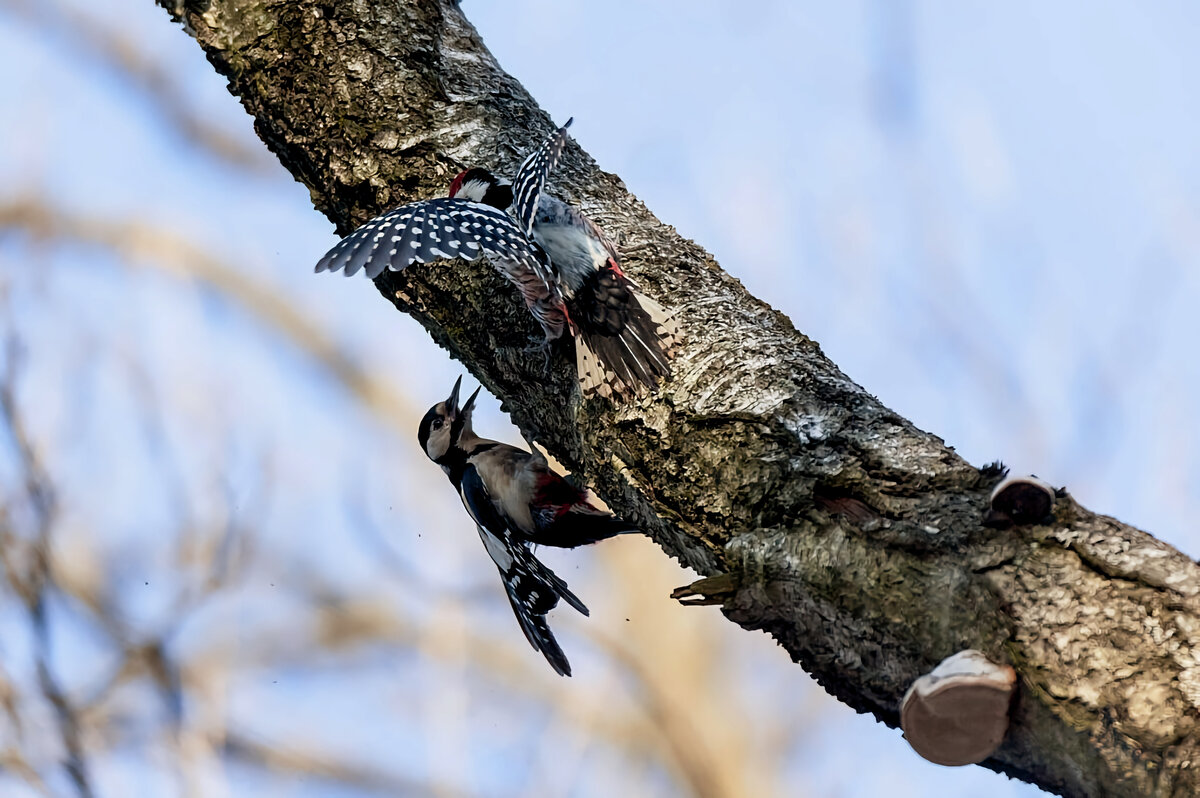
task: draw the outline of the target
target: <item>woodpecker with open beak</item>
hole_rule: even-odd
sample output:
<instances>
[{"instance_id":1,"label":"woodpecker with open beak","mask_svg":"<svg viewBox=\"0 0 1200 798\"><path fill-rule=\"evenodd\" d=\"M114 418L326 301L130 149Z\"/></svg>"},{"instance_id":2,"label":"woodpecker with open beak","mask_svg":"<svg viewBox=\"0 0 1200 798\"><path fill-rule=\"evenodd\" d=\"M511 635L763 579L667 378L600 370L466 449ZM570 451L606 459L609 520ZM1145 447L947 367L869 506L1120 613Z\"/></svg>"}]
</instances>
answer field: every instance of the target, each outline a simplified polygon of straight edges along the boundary
<instances>
[{"instance_id":1,"label":"woodpecker with open beak","mask_svg":"<svg viewBox=\"0 0 1200 798\"><path fill-rule=\"evenodd\" d=\"M580 490L550 468L544 455L530 442L530 451L476 436L472 428L471 415L479 388L459 407L460 376L448 399L431 407L420 423L417 440L429 458L440 466L458 492L465 509L476 524L482 542L499 571L515 615L529 643L544 656L558 674L570 676L570 665L547 624L546 616L562 599L586 617L588 610L563 581L533 555L532 544L571 548L639 530L594 504L586 491Z\"/></svg>"},{"instance_id":2,"label":"woodpecker with open beak","mask_svg":"<svg viewBox=\"0 0 1200 798\"><path fill-rule=\"evenodd\" d=\"M511 184L480 168L461 172L450 185L450 197L408 203L371 220L336 244L317 264L316 271L342 271L349 276L361 270L374 280L386 269L400 271L413 264L442 259L487 259L520 291L528 309L542 327L547 345L567 331L575 338L578 375L583 394L625 398L643 394L669 375L677 334L673 318L662 306L638 291L635 284L622 272L615 247L595 224L575 208L543 194L544 185L568 140L569 120L524 160Z\"/></svg>"}]
</instances>

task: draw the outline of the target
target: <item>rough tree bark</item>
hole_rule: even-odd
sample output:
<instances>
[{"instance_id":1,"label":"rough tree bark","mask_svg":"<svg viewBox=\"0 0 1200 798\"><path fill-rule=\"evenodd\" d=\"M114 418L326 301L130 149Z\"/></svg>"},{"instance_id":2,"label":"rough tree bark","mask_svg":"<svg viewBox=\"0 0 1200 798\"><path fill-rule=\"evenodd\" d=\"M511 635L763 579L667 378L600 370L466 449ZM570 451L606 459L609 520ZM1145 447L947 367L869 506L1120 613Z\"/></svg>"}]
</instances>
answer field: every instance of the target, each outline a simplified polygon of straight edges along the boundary
<instances>
[{"instance_id":1,"label":"rough tree bark","mask_svg":"<svg viewBox=\"0 0 1200 798\"><path fill-rule=\"evenodd\" d=\"M572 143L552 181L555 192L581 206L617 239L629 270L649 293L678 308L684 343L672 382L636 407L573 401L573 358L558 350L549 376L533 351L540 334L509 286L482 264L438 264L380 278L378 288L398 309L411 315L503 401L515 421L589 481L618 512L638 520L665 551L710 577L692 587L746 629L765 629L834 696L894 727L900 698L911 682L949 655L970 646L1017 668L1020 683L1009 736L987 766L1068 796L1200 795L1197 724L1200 690L1200 573L1192 560L1148 535L1061 499L1052 524L993 531L980 524L996 474L970 466L940 440L896 415L840 372L786 317L750 295L705 252L664 224ZM504 73L452 0L159 0L196 40L254 118L259 135L344 233L391 205L443 193L449 177L472 163L508 172L554 125L516 80ZM301 262L296 279L316 279Z\"/></svg>"}]
</instances>

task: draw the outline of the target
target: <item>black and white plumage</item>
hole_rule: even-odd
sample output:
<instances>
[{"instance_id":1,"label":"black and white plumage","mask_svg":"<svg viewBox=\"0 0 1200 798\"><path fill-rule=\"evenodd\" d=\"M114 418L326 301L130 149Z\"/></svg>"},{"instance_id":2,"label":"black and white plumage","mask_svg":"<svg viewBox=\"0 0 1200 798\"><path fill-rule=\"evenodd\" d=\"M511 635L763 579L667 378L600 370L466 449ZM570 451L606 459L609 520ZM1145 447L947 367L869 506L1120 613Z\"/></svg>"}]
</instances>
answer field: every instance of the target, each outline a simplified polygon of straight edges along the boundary
<instances>
[{"instance_id":1,"label":"black and white plumage","mask_svg":"<svg viewBox=\"0 0 1200 798\"><path fill-rule=\"evenodd\" d=\"M569 331L575 339L577 367L582 394L624 398L643 394L669 375L677 334L672 316L658 303L641 293L621 269L616 248L598 227L580 211L543 193L547 178L556 165L568 139L569 120L525 159L511 184L478 167L457 174L449 189L450 197L420 201L401 206L370 221L341 241L318 262L316 271L344 271L348 276L362 270L374 280L387 268L398 272L413 264L440 259L487 259L519 289L531 314L541 324L547 344Z\"/></svg>"},{"instance_id":2,"label":"black and white plumage","mask_svg":"<svg viewBox=\"0 0 1200 798\"><path fill-rule=\"evenodd\" d=\"M586 492L578 489L550 468L545 457L530 443L530 451L478 437L472 429L471 414L478 390L459 408L460 377L448 399L433 406L422 419L417 438L427 456L441 467L459 493L460 500L476 525L482 542L498 569L512 608L526 637L560 675L571 675L570 666L547 623L546 616L561 599L586 616L587 608L554 573L536 558L531 547L537 544L571 549L637 529L595 505Z\"/></svg>"},{"instance_id":3,"label":"black and white plumage","mask_svg":"<svg viewBox=\"0 0 1200 798\"><path fill-rule=\"evenodd\" d=\"M532 219L528 232L550 258L576 341L577 368L583 392L611 396L637 395L653 389L661 379L668 378L678 332L672 316L661 305L639 291L635 283L623 273L615 246L596 224L576 208L544 193L544 176L535 191L533 181L520 173L513 189L484 169L476 168L460 173L451 186L450 195L505 208L521 222ZM522 165L522 173L540 153L548 153L537 164L541 174L545 163L552 167L558 157L545 145ZM557 133L565 145L565 126Z\"/></svg>"},{"instance_id":4,"label":"black and white plumage","mask_svg":"<svg viewBox=\"0 0 1200 798\"><path fill-rule=\"evenodd\" d=\"M568 121L523 162L514 186L496 187L483 203L460 197L437 198L405 204L369 221L344 238L319 260L314 271L342 271L349 277L361 270L373 280L386 270L401 271L410 266L438 260L487 258L520 291L530 312L541 325L547 342L561 336L569 321L550 258L527 235L548 171L554 167L565 143ZM514 189L519 194L524 216L515 218L504 211L513 201Z\"/></svg>"},{"instance_id":5,"label":"black and white plumage","mask_svg":"<svg viewBox=\"0 0 1200 798\"><path fill-rule=\"evenodd\" d=\"M548 176L556 166L568 139L567 130L573 122L573 118L569 118L566 123L553 134L522 163L513 181L513 195L509 212L527 236L532 236L535 223L535 216L540 206L540 201ZM452 185L449 194L454 197L457 193ZM486 204L492 204L489 197L482 200Z\"/></svg>"},{"instance_id":6,"label":"black and white plumage","mask_svg":"<svg viewBox=\"0 0 1200 798\"><path fill-rule=\"evenodd\" d=\"M485 257L519 290L530 311L542 326L547 341L560 337L567 324L566 314L552 266L540 247L532 245L507 214L488 205L452 198L437 198L401 206L370 221L342 240L317 263L316 272L343 270L348 277L362 269L373 280L386 269L400 271L415 263L458 258L470 261Z\"/></svg>"},{"instance_id":7,"label":"black and white plumage","mask_svg":"<svg viewBox=\"0 0 1200 798\"><path fill-rule=\"evenodd\" d=\"M602 395L638 394L655 388L659 380L670 378L678 331L672 313L643 293L622 271L617 250L603 231L578 209L543 194L535 217L533 237L549 256L558 273L567 308L577 333L577 367L585 393L594 391Z\"/></svg>"}]
</instances>

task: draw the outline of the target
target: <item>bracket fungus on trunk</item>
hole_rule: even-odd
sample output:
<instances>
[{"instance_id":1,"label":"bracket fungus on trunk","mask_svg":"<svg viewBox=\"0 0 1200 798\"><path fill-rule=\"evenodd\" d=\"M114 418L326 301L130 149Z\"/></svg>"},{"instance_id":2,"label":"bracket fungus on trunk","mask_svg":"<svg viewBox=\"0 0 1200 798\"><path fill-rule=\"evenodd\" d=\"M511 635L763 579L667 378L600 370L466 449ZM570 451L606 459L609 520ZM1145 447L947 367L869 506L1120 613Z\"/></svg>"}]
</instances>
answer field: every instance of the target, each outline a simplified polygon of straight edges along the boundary
<instances>
[{"instance_id":1,"label":"bracket fungus on trunk","mask_svg":"<svg viewBox=\"0 0 1200 798\"><path fill-rule=\"evenodd\" d=\"M1034 475L1006 478L996 486L990 497L990 508L984 519L983 525L996 528L1044 523L1050 517L1058 492L1049 484Z\"/></svg>"},{"instance_id":2,"label":"bracket fungus on trunk","mask_svg":"<svg viewBox=\"0 0 1200 798\"><path fill-rule=\"evenodd\" d=\"M914 681L901 702L901 726L911 747L925 759L941 765L956 766L979 763L988 758L1000 745L1008 728L1010 704L1015 691L1016 675L1012 666L994 664L981 652L968 649L946 658L931 672Z\"/></svg>"}]
</instances>

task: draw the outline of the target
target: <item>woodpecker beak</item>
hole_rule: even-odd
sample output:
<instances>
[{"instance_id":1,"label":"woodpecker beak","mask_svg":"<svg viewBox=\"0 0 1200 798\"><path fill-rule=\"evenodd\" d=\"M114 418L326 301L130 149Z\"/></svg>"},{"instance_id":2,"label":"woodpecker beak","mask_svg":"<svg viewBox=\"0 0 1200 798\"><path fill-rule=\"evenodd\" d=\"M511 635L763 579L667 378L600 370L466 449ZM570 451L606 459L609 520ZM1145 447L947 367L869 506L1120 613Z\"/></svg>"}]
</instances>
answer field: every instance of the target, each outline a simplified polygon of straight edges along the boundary
<instances>
[{"instance_id":1,"label":"woodpecker beak","mask_svg":"<svg viewBox=\"0 0 1200 798\"><path fill-rule=\"evenodd\" d=\"M447 415L452 418L458 414L458 400L462 378L461 374L455 384L449 398L445 401L446 411Z\"/></svg>"},{"instance_id":2,"label":"woodpecker beak","mask_svg":"<svg viewBox=\"0 0 1200 798\"><path fill-rule=\"evenodd\" d=\"M481 385L471 394L464 405L461 409L461 414L465 416L469 415L473 409L476 398L481 390Z\"/></svg>"}]
</instances>

